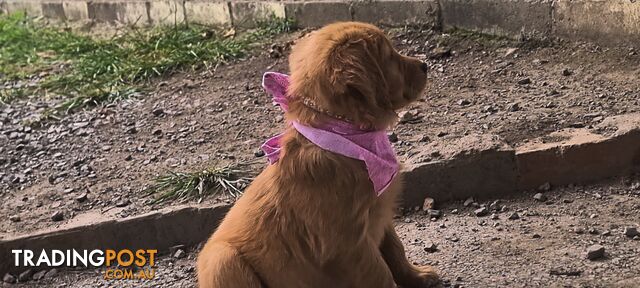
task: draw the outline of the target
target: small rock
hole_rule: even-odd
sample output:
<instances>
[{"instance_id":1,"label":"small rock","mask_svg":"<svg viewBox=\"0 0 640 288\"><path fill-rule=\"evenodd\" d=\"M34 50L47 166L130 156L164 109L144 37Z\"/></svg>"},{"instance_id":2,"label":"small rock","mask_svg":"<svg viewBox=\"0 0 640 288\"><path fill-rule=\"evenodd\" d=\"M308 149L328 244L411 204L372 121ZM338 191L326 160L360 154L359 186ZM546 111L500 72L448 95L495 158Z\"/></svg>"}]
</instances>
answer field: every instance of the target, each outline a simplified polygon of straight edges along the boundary
<instances>
[{"instance_id":1,"label":"small rock","mask_svg":"<svg viewBox=\"0 0 640 288\"><path fill-rule=\"evenodd\" d=\"M518 80L517 84L521 85L525 85L533 83L532 82L530 78L525 78Z\"/></svg>"},{"instance_id":2,"label":"small rock","mask_svg":"<svg viewBox=\"0 0 640 288\"><path fill-rule=\"evenodd\" d=\"M400 123L405 123L417 120L417 111L415 110L411 110L407 111L402 111L398 114Z\"/></svg>"},{"instance_id":3,"label":"small rock","mask_svg":"<svg viewBox=\"0 0 640 288\"><path fill-rule=\"evenodd\" d=\"M570 203L573 203L573 200L571 199L563 199L563 203L568 203L566 204Z\"/></svg>"},{"instance_id":4,"label":"small rock","mask_svg":"<svg viewBox=\"0 0 640 288\"><path fill-rule=\"evenodd\" d=\"M62 221L64 219L64 215L62 211L57 211L51 216L51 220L55 222Z\"/></svg>"},{"instance_id":5,"label":"small rock","mask_svg":"<svg viewBox=\"0 0 640 288\"><path fill-rule=\"evenodd\" d=\"M165 114L164 110L161 108L157 108L153 110L152 109L152 114L157 117L159 117Z\"/></svg>"},{"instance_id":6,"label":"small rock","mask_svg":"<svg viewBox=\"0 0 640 288\"><path fill-rule=\"evenodd\" d=\"M47 271L45 270L43 270L33 274L32 279L37 281L38 280L43 279Z\"/></svg>"},{"instance_id":7,"label":"small rock","mask_svg":"<svg viewBox=\"0 0 640 288\"><path fill-rule=\"evenodd\" d=\"M579 227L579 228L574 229L574 231L575 233L580 235L585 233L585 230L584 229Z\"/></svg>"},{"instance_id":8,"label":"small rock","mask_svg":"<svg viewBox=\"0 0 640 288\"><path fill-rule=\"evenodd\" d=\"M600 234L603 236L609 236L611 235L611 231L607 230L604 231Z\"/></svg>"},{"instance_id":9,"label":"small rock","mask_svg":"<svg viewBox=\"0 0 640 288\"><path fill-rule=\"evenodd\" d=\"M278 122L282 122L284 119L285 118L281 115L277 115L275 118L275 121Z\"/></svg>"},{"instance_id":10,"label":"small rock","mask_svg":"<svg viewBox=\"0 0 640 288\"><path fill-rule=\"evenodd\" d=\"M547 197L544 194L540 193L536 193L533 198L538 201L543 202L547 201Z\"/></svg>"},{"instance_id":11,"label":"small rock","mask_svg":"<svg viewBox=\"0 0 640 288\"><path fill-rule=\"evenodd\" d=\"M507 106L507 110L510 112L515 112L520 110L521 109L518 103L512 103Z\"/></svg>"},{"instance_id":12,"label":"small rock","mask_svg":"<svg viewBox=\"0 0 640 288\"><path fill-rule=\"evenodd\" d=\"M626 227L624 230L624 235L630 238L632 238L636 236L640 236L640 232L634 227Z\"/></svg>"},{"instance_id":13,"label":"small rock","mask_svg":"<svg viewBox=\"0 0 640 288\"><path fill-rule=\"evenodd\" d=\"M499 218L500 217L496 214L494 212L491 216L491 219L494 220L498 220Z\"/></svg>"},{"instance_id":14,"label":"small rock","mask_svg":"<svg viewBox=\"0 0 640 288\"><path fill-rule=\"evenodd\" d=\"M508 48L506 51L504 56L507 57L508 57L514 54L518 49L519 48Z\"/></svg>"},{"instance_id":15,"label":"small rock","mask_svg":"<svg viewBox=\"0 0 640 288\"><path fill-rule=\"evenodd\" d=\"M437 136L437 137L441 137L440 138L448 135L448 132L442 131L438 133Z\"/></svg>"},{"instance_id":16,"label":"small rock","mask_svg":"<svg viewBox=\"0 0 640 288\"><path fill-rule=\"evenodd\" d=\"M443 215L442 214L440 210L430 209L429 208L428 213L429 217L434 218L439 218Z\"/></svg>"},{"instance_id":17,"label":"small rock","mask_svg":"<svg viewBox=\"0 0 640 288\"><path fill-rule=\"evenodd\" d=\"M511 220L515 220L520 219L520 217L518 213L515 212L511 214L508 219Z\"/></svg>"},{"instance_id":18,"label":"small rock","mask_svg":"<svg viewBox=\"0 0 640 288\"><path fill-rule=\"evenodd\" d=\"M599 245L593 245L587 248L586 258L590 260L595 260L603 258L605 253L605 249L603 246Z\"/></svg>"},{"instance_id":19,"label":"small rock","mask_svg":"<svg viewBox=\"0 0 640 288\"><path fill-rule=\"evenodd\" d=\"M487 208L486 207L482 207L480 208L475 210L474 213L476 216L481 217L488 215L489 212Z\"/></svg>"},{"instance_id":20,"label":"small rock","mask_svg":"<svg viewBox=\"0 0 640 288\"><path fill-rule=\"evenodd\" d=\"M533 234L532 237L533 239L537 239L541 238L541 235L537 234Z\"/></svg>"},{"instance_id":21,"label":"small rock","mask_svg":"<svg viewBox=\"0 0 640 288\"><path fill-rule=\"evenodd\" d=\"M589 234L596 235L600 233L596 230L598 229L592 228L591 227L588 231Z\"/></svg>"},{"instance_id":22,"label":"small rock","mask_svg":"<svg viewBox=\"0 0 640 288\"><path fill-rule=\"evenodd\" d=\"M551 275L560 276L580 276L582 272L583 271L577 270L565 270L553 269L549 271L550 276Z\"/></svg>"},{"instance_id":23,"label":"small rock","mask_svg":"<svg viewBox=\"0 0 640 288\"><path fill-rule=\"evenodd\" d=\"M186 256L186 252L185 251L181 249L177 249L173 255L174 258L179 259L184 258Z\"/></svg>"},{"instance_id":24,"label":"small rock","mask_svg":"<svg viewBox=\"0 0 640 288\"><path fill-rule=\"evenodd\" d=\"M562 75L564 76L568 76L572 75L572 71L567 68L566 68L562 70Z\"/></svg>"},{"instance_id":25,"label":"small rock","mask_svg":"<svg viewBox=\"0 0 640 288\"><path fill-rule=\"evenodd\" d=\"M59 271L55 268L54 268L50 270L45 273L44 277L47 278L52 278L56 276L57 276L58 272Z\"/></svg>"},{"instance_id":26,"label":"small rock","mask_svg":"<svg viewBox=\"0 0 640 288\"><path fill-rule=\"evenodd\" d=\"M476 201L471 197L466 200L465 201L463 205L466 207L468 207L474 203Z\"/></svg>"},{"instance_id":27,"label":"small rock","mask_svg":"<svg viewBox=\"0 0 640 288\"><path fill-rule=\"evenodd\" d=\"M76 201L80 203L82 203L86 201L88 196L87 193L84 193L80 195L75 198Z\"/></svg>"},{"instance_id":28,"label":"small rock","mask_svg":"<svg viewBox=\"0 0 640 288\"><path fill-rule=\"evenodd\" d=\"M117 207L124 207L130 204L130 201L127 199L122 200L118 201L115 205Z\"/></svg>"},{"instance_id":29,"label":"small rock","mask_svg":"<svg viewBox=\"0 0 640 288\"><path fill-rule=\"evenodd\" d=\"M399 140L398 137L395 132L390 132L388 133L387 134L388 138L390 142L394 143L398 141Z\"/></svg>"},{"instance_id":30,"label":"small rock","mask_svg":"<svg viewBox=\"0 0 640 288\"><path fill-rule=\"evenodd\" d=\"M263 157L265 154L263 150L259 149L254 152L254 156L258 158L261 157Z\"/></svg>"},{"instance_id":31,"label":"small rock","mask_svg":"<svg viewBox=\"0 0 640 288\"><path fill-rule=\"evenodd\" d=\"M458 209L453 209L452 211L451 209L451 214L458 214L459 213Z\"/></svg>"},{"instance_id":32,"label":"small rock","mask_svg":"<svg viewBox=\"0 0 640 288\"><path fill-rule=\"evenodd\" d=\"M447 47L438 47L434 48L430 56L430 58L435 59L439 59L452 56L451 55L451 49Z\"/></svg>"},{"instance_id":33,"label":"small rock","mask_svg":"<svg viewBox=\"0 0 640 288\"><path fill-rule=\"evenodd\" d=\"M16 282L16 278L12 275L8 273L6 273L3 278L3 281L7 283L14 283Z\"/></svg>"},{"instance_id":34,"label":"small rock","mask_svg":"<svg viewBox=\"0 0 640 288\"><path fill-rule=\"evenodd\" d=\"M19 282L25 282L30 281L33 275L33 271L30 269L27 270L19 274L18 279Z\"/></svg>"},{"instance_id":35,"label":"small rock","mask_svg":"<svg viewBox=\"0 0 640 288\"><path fill-rule=\"evenodd\" d=\"M13 222L20 222L21 220L20 216L16 215L11 215L9 218L10 221Z\"/></svg>"},{"instance_id":36,"label":"small rock","mask_svg":"<svg viewBox=\"0 0 640 288\"><path fill-rule=\"evenodd\" d=\"M500 200L496 200L494 201L489 205L489 209L492 210L496 211L500 210Z\"/></svg>"},{"instance_id":37,"label":"small rock","mask_svg":"<svg viewBox=\"0 0 640 288\"><path fill-rule=\"evenodd\" d=\"M423 211L427 211L434 208L434 206L435 200L432 198L426 197L423 203L422 209Z\"/></svg>"},{"instance_id":38,"label":"small rock","mask_svg":"<svg viewBox=\"0 0 640 288\"><path fill-rule=\"evenodd\" d=\"M459 100L458 99L457 104L461 106L465 106L471 104L471 102L465 99L460 99L462 100Z\"/></svg>"},{"instance_id":39,"label":"small rock","mask_svg":"<svg viewBox=\"0 0 640 288\"><path fill-rule=\"evenodd\" d=\"M424 248L424 251L430 253L434 253L438 251L437 245L435 243L431 242L428 242Z\"/></svg>"}]
</instances>

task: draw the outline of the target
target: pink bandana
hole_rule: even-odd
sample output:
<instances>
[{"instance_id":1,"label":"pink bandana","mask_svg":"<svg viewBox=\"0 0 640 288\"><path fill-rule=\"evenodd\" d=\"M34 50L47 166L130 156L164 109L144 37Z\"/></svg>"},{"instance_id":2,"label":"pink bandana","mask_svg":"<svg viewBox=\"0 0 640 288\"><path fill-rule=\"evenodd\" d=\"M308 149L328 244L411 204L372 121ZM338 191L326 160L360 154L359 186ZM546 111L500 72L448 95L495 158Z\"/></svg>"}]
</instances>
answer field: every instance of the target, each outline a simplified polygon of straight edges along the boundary
<instances>
[{"instance_id":1,"label":"pink bandana","mask_svg":"<svg viewBox=\"0 0 640 288\"><path fill-rule=\"evenodd\" d=\"M303 125L294 120L290 123L297 131L314 144L325 150L351 158L364 161L376 195L381 195L399 171L399 166L392 148L385 131L364 131L349 123L335 119L322 127L315 128ZM289 85L289 75L272 72L266 72L263 77L262 85L268 93L272 95L274 103L279 104L285 112L288 108L287 90ZM278 161L281 148L280 141L284 132L267 140L261 147L271 164Z\"/></svg>"}]
</instances>

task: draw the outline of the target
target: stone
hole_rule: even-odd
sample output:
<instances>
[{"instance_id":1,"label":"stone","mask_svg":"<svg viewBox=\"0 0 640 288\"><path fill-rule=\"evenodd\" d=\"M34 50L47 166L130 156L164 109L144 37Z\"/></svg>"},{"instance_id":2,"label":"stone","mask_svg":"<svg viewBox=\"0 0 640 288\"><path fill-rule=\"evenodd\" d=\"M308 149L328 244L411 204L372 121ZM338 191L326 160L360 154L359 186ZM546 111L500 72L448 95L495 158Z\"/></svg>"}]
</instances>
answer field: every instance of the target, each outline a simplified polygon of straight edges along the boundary
<instances>
[{"instance_id":1,"label":"stone","mask_svg":"<svg viewBox=\"0 0 640 288\"><path fill-rule=\"evenodd\" d=\"M388 133L387 134L388 138L390 142L394 143L398 141L399 139L396 133L394 132L390 132Z\"/></svg>"},{"instance_id":2,"label":"stone","mask_svg":"<svg viewBox=\"0 0 640 288\"><path fill-rule=\"evenodd\" d=\"M533 198L537 201L542 202L543 202L547 201L547 197L544 194L540 193L536 193Z\"/></svg>"},{"instance_id":3,"label":"stone","mask_svg":"<svg viewBox=\"0 0 640 288\"><path fill-rule=\"evenodd\" d=\"M442 216L442 212L440 210L430 209L429 208L428 213L429 217L434 218L440 218Z\"/></svg>"},{"instance_id":4,"label":"stone","mask_svg":"<svg viewBox=\"0 0 640 288\"><path fill-rule=\"evenodd\" d=\"M632 238L636 236L640 236L640 232L634 227L626 227L624 230L624 235L630 238Z\"/></svg>"},{"instance_id":5,"label":"stone","mask_svg":"<svg viewBox=\"0 0 640 288\"><path fill-rule=\"evenodd\" d=\"M179 259L184 258L186 256L186 252L185 251L181 249L177 249L173 255L174 258Z\"/></svg>"},{"instance_id":6,"label":"stone","mask_svg":"<svg viewBox=\"0 0 640 288\"><path fill-rule=\"evenodd\" d=\"M55 268L54 268L50 270L45 273L44 277L47 278L52 278L56 276L57 276L58 272L59 271Z\"/></svg>"},{"instance_id":7,"label":"stone","mask_svg":"<svg viewBox=\"0 0 640 288\"><path fill-rule=\"evenodd\" d=\"M434 208L435 200L432 198L426 197L423 203L422 211L427 211Z\"/></svg>"},{"instance_id":8,"label":"stone","mask_svg":"<svg viewBox=\"0 0 640 288\"><path fill-rule=\"evenodd\" d=\"M14 283L16 282L16 278L12 275L8 273L6 273L3 278L3 281L7 283Z\"/></svg>"},{"instance_id":9,"label":"stone","mask_svg":"<svg viewBox=\"0 0 640 288\"><path fill-rule=\"evenodd\" d=\"M480 208L475 210L474 213L476 216L481 217L488 215L489 212L487 208L486 207L482 207Z\"/></svg>"},{"instance_id":10,"label":"stone","mask_svg":"<svg viewBox=\"0 0 640 288\"><path fill-rule=\"evenodd\" d=\"M520 85L524 85L531 84L532 82L530 78L525 78L518 80L517 84L518 83Z\"/></svg>"},{"instance_id":11,"label":"stone","mask_svg":"<svg viewBox=\"0 0 640 288\"><path fill-rule=\"evenodd\" d=\"M117 207L124 207L130 204L130 201L127 199L122 200L118 201L115 205Z\"/></svg>"},{"instance_id":12,"label":"stone","mask_svg":"<svg viewBox=\"0 0 640 288\"><path fill-rule=\"evenodd\" d=\"M25 282L30 281L33 275L33 271L30 269L27 270L19 274L18 279L19 282Z\"/></svg>"},{"instance_id":13,"label":"stone","mask_svg":"<svg viewBox=\"0 0 640 288\"><path fill-rule=\"evenodd\" d=\"M32 279L37 281L38 280L43 279L47 271L45 270L43 270L33 274Z\"/></svg>"},{"instance_id":14,"label":"stone","mask_svg":"<svg viewBox=\"0 0 640 288\"><path fill-rule=\"evenodd\" d=\"M430 253L434 253L438 251L437 245L435 243L431 242L428 242L424 248L424 251Z\"/></svg>"},{"instance_id":15,"label":"stone","mask_svg":"<svg viewBox=\"0 0 640 288\"><path fill-rule=\"evenodd\" d=\"M254 156L258 158L261 157L263 157L265 154L263 150L259 149L254 152Z\"/></svg>"},{"instance_id":16,"label":"stone","mask_svg":"<svg viewBox=\"0 0 640 288\"><path fill-rule=\"evenodd\" d=\"M55 222L62 221L64 219L64 215L62 211L57 211L51 216L51 220Z\"/></svg>"},{"instance_id":17,"label":"stone","mask_svg":"<svg viewBox=\"0 0 640 288\"><path fill-rule=\"evenodd\" d=\"M586 258L590 260L595 260L603 258L605 254L605 249L603 246L595 244L587 248Z\"/></svg>"},{"instance_id":18,"label":"stone","mask_svg":"<svg viewBox=\"0 0 640 288\"><path fill-rule=\"evenodd\" d=\"M87 193L82 193L82 194L76 197L75 200L76 201L80 203L82 203L86 201L88 196Z\"/></svg>"},{"instance_id":19,"label":"stone","mask_svg":"<svg viewBox=\"0 0 640 288\"><path fill-rule=\"evenodd\" d=\"M459 100L458 99L457 104L461 106L465 106L471 104L471 102L465 99L460 99L462 100Z\"/></svg>"},{"instance_id":20,"label":"stone","mask_svg":"<svg viewBox=\"0 0 640 288\"><path fill-rule=\"evenodd\" d=\"M11 215L10 217L9 215L9 220L12 222L20 222L21 220L20 216L16 215Z\"/></svg>"},{"instance_id":21,"label":"stone","mask_svg":"<svg viewBox=\"0 0 640 288\"><path fill-rule=\"evenodd\" d=\"M463 205L466 207L469 207L471 205L475 202L473 198L471 197L466 200L465 201Z\"/></svg>"},{"instance_id":22,"label":"stone","mask_svg":"<svg viewBox=\"0 0 640 288\"><path fill-rule=\"evenodd\" d=\"M515 220L520 219L520 217L518 213L516 212L515 212L511 214L508 219L511 220Z\"/></svg>"}]
</instances>

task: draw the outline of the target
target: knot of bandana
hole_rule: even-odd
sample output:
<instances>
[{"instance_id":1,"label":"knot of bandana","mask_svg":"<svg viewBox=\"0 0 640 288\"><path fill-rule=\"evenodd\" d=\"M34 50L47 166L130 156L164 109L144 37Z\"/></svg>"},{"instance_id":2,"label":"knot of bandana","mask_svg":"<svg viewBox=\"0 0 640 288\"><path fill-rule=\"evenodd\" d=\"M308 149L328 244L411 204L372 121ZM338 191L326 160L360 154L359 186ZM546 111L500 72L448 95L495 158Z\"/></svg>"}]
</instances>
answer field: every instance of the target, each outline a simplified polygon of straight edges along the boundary
<instances>
[{"instance_id":1,"label":"knot of bandana","mask_svg":"<svg viewBox=\"0 0 640 288\"><path fill-rule=\"evenodd\" d=\"M303 125L296 121L291 121L290 125L311 142L325 150L364 162L375 193L378 196L382 194L399 171L399 165L395 157L395 153L389 141L385 131L364 131L347 122L335 119L324 124L320 127L312 127ZM288 108L287 90L289 85L289 75L273 72L268 72L263 75L262 86L273 98L273 102L278 105L286 112ZM279 159L281 148L281 139L284 132L269 139L261 146L270 164L276 163Z\"/></svg>"}]
</instances>

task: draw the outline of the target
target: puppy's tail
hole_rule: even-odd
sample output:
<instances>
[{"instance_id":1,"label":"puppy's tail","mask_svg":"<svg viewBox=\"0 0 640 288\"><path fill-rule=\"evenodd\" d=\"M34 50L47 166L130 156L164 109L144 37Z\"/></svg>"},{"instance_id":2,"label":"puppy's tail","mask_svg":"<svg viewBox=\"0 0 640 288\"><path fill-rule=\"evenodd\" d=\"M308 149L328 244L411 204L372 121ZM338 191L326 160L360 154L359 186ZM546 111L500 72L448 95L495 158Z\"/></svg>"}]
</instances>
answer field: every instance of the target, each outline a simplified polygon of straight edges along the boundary
<instances>
[{"instance_id":1,"label":"puppy's tail","mask_svg":"<svg viewBox=\"0 0 640 288\"><path fill-rule=\"evenodd\" d=\"M250 265L243 260L236 249L226 243L217 243L207 243L198 256L197 267L198 283L200 288L226 288L230 287L239 288L263 288L265 287L259 277L253 270Z\"/></svg>"}]
</instances>

